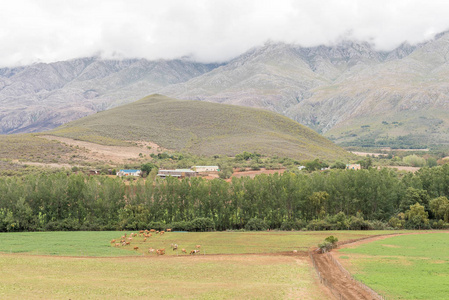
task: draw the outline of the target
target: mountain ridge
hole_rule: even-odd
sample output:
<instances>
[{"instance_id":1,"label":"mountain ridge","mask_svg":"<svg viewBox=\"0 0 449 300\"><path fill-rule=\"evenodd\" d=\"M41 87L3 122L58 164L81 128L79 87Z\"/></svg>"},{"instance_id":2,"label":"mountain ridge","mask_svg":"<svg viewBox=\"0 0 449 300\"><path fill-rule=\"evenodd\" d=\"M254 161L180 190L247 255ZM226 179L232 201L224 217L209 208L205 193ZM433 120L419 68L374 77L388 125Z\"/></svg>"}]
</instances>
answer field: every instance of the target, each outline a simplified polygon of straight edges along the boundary
<instances>
[{"instance_id":1,"label":"mountain ridge","mask_svg":"<svg viewBox=\"0 0 449 300\"><path fill-rule=\"evenodd\" d=\"M14 69L0 68L0 133L27 132L53 128L68 121L139 99L151 93L158 93L181 99L197 100L263 108L280 113L313 129L342 145L381 145L409 135L418 144L449 144L449 133L445 129L449 124L448 109L449 94L448 83L449 67L447 60L449 49L449 32L443 32L431 40L415 45L404 42L391 51L377 51L369 42L343 41L329 46L303 47L291 44L268 42L261 46L253 48L226 63L208 65L181 60L152 62L139 59L118 61L104 61L97 58L81 59L71 68L65 67L64 62L50 66L42 64ZM79 74L80 70L88 70L74 80L69 80L73 74ZM61 74L55 75L51 68L59 68Z\"/></svg>"}]
</instances>

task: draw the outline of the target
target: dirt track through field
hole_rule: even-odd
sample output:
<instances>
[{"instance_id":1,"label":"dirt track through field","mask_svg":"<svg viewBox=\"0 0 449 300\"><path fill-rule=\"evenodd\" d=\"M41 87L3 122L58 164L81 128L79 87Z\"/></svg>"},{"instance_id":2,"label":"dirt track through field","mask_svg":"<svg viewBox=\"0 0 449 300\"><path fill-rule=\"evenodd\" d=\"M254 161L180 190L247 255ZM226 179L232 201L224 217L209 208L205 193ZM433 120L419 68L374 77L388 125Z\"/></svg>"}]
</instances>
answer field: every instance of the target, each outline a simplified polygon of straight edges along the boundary
<instances>
[{"instance_id":1,"label":"dirt track through field","mask_svg":"<svg viewBox=\"0 0 449 300\"><path fill-rule=\"evenodd\" d=\"M320 254L313 254L316 266L319 271L322 278L326 281L326 285L332 290L332 289L337 292L333 294L340 299L346 299L350 300L355 299L378 299L373 297L369 292L363 289L352 279L347 277L333 262L328 255ZM342 295L339 297L336 295Z\"/></svg>"},{"instance_id":2,"label":"dirt track through field","mask_svg":"<svg viewBox=\"0 0 449 300\"><path fill-rule=\"evenodd\" d=\"M331 255L320 254L313 250L310 254L315 262L315 266L322 279L322 283L325 284L338 299L356 300L361 299L380 299L360 286L360 283L352 279L348 271L344 270L342 266L338 266L339 263L335 256L333 252L327 253ZM343 244L341 248L352 247L362 244L401 235L420 234L427 234L435 231L427 231L425 232L420 232L392 234L370 237ZM437 231L440 232L449 232L447 231Z\"/></svg>"}]
</instances>

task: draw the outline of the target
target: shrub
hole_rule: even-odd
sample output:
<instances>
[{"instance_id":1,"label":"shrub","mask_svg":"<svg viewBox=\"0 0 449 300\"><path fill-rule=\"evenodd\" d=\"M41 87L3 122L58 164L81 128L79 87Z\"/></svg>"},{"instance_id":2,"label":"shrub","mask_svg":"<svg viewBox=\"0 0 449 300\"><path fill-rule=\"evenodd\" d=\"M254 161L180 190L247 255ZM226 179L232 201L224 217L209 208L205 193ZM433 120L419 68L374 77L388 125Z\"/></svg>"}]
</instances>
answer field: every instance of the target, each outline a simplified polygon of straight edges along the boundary
<instances>
[{"instance_id":1,"label":"shrub","mask_svg":"<svg viewBox=\"0 0 449 300\"><path fill-rule=\"evenodd\" d=\"M190 231L192 226L191 222L183 221L179 221L181 222L173 222L167 225L167 228L171 228L174 231Z\"/></svg>"},{"instance_id":2,"label":"shrub","mask_svg":"<svg viewBox=\"0 0 449 300\"><path fill-rule=\"evenodd\" d=\"M325 220L313 220L309 222L307 226L307 230L311 230L315 231L316 230L320 231L321 230L334 230L335 228L335 226L334 225L329 223Z\"/></svg>"},{"instance_id":3,"label":"shrub","mask_svg":"<svg viewBox=\"0 0 449 300\"><path fill-rule=\"evenodd\" d=\"M253 218L249 220L245 226L245 230L252 231L263 231L269 229L269 227L267 223L263 220L258 218Z\"/></svg>"},{"instance_id":4,"label":"shrub","mask_svg":"<svg viewBox=\"0 0 449 300\"><path fill-rule=\"evenodd\" d=\"M403 158L403 162L404 162L411 166L416 167L422 167L426 165L426 161L425 159L414 154L412 155L410 155Z\"/></svg>"},{"instance_id":5,"label":"shrub","mask_svg":"<svg viewBox=\"0 0 449 300\"><path fill-rule=\"evenodd\" d=\"M305 227L307 226L307 222L303 220L299 219L300 220L292 221L285 221L281 224L280 229L286 231L296 230L300 230Z\"/></svg>"},{"instance_id":6,"label":"shrub","mask_svg":"<svg viewBox=\"0 0 449 300\"><path fill-rule=\"evenodd\" d=\"M195 231L200 231L202 232L207 231L211 231L215 229L215 225L213 220L210 218L196 218L190 222L190 230Z\"/></svg>"},{"instance_id":7,"label":"shrub","mask_svg":"<svg viewBox=\"0 0 449 300\"><path fill-rule=\"evenodd\" d=\"M165 230L166 228L166 224L161 222L151 222L147 224L148 229L162 230Z\"/></svg>"}]
</instances>

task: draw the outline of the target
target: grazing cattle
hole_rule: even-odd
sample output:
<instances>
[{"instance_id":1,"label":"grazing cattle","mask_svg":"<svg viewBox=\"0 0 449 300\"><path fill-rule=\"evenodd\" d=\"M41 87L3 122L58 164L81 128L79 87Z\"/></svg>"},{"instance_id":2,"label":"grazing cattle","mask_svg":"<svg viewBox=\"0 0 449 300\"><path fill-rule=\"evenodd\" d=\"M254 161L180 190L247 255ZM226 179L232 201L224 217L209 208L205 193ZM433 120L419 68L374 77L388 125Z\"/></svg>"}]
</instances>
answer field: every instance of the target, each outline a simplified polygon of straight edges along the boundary
<instances>
[{"instance_id":1,"label":"grazing cattle","mask_svg":"<svg viewBox=\"0 0 449 300\"><path fill-rule=\"evenodd\" d=\"M158 234L162 235L166 232L164 231L160 231L160 233Z\"/></svg>"},{"instance_id":2,"label":"grazing cattle","mask_svg":"<svg viewBox=\"0 0 449 300\"><path fill-rule=\"evenodd\" d=\"M122 246L126 246L126 242L122 242L121 246L122 244Z\"/></svg>"},{"instance_id":3,"label":"grazing cattle","mask_svg":"<svg viewBox=\"0 0 449 300\"><path fill-rule=\"evenodd\" d=\"M166 232L171 232L173 230L169 228L170 229L166 229Z\"/></svg>"},{"instance_id":4,"label":"grazing cattle","mask_svg":"<svg viewBox=\"0 0 449 300\"><path fill-rule=\"evenodd\" d=\"M182 248L184 249L181 249L182 252L186 254L186 249Z\"/></svg>"},{"instance_id":5,"label":"grazing cattle","mask_svg":"<svg viewBox=\"0 0 449 300\"><path fill-rule=\"evenodd\" d=\"M135 250L137 251L139 248L138 246L135 246L134 249Z\"/></svg>"},{"instance_id":6,"label":"grazing cattle","mask_svg":"<svg viewBox=\"0 0 449 300\"><path fill-rule=\"evenodd\" d=\"M144 238L143 242L146 242L147 238Z\"/></svg>"},{"instance_id":7,"label":"grazing cattle","mask_svg":"<svg viewBox=\"0 0 449 300\"><path fill-rule=\"evenodd\" d=\"M116 242L116 240L114 239L110 241L111 244Z\"/></svg>"},{"instance_id":8,"label":"grazing cattle","mask_svg":"<svg viewBox=\"0 0 449 300\"><path fill-rule=\"evenodd\" d=\"M156 251L157 255L164 255L165 253L165 249L159 249Z\"/></svg>"},{"instance_id":9,"label":"grazing cattle","mask_svg":"<svg viewBox=\"0 0 449 300\"><path fill-rule=\"evenodd\" d=\"M130 245L130 242L125 242L125 245Z\"/></svg>"},{"instance_id":10,"label":"grazing cattle","mask_svg":"<svg viewBox=\"0 0 449 300\"><path fill-rule=\"evenodd\" d=\"M156 230L154 229L150 229L150 232L156 232Z\"/></svg>"},{"instance_id":11,"label":"grazing cattle","mask_svg":"<svg viewBox=\"0 0 449 300\"><path fill-rule=\"evenodd\" d=\"M148 251L150 254L153 253L154 253L155 249L154 250L151 246Z\"/></svg>"},{"instance_id":12,"label":"grazing cattle","mask_svg":"<svg viewBox=\"0 0 449 300\"><path fill-rule=\"evenodd\" d=\"M173 251L178 249L178 245L177 244L173 244L171 245L173 250Z\"/></svg>"},{"instance_id":13,"label":"grazing cattle","mask_svg":"<svg viewBox=\"0 0 449 300\"><path fill-rule=\"evenodd\" d=\"M201 247L201 245L196 245L195 247L198 249L202 248Z\"/></svg>"},{"instance_id":14,"label":"grazing cattle","mask_svg":"<svg viewBox=\"0 0 449 300\"><path fill-rule=\"evenodd\" d=\"M126 235L124 235L120 238L123 239L127 238L126 237Z\"/></svg>"},{"instance_id":15,"label":"grazing cattle","mask_svg":"<svg viewBox=\"0 0 449 300\"><path fill-rule=\"evenodd\" d=\"M139 231L140 235L141 234L145 232L142 230Z\"/></svg>"},{"instance_id":16,"label":"grazing cattle","mask_svg":"<svg viewBox=\"0 0 449 300\"><path fill-rule=\"evenodd\" d=\"M129 237L128 240L131 241L134 239L131 237Z\"/></svg>"},{"instance_id":17,"label":"grazing cattle","mask_svg":"<svg viewBox=\"0 0 449 300\"><path fill-rule=\"evenodd\" d=\"M120 245L120 243L115 243L115 247L119 247Z\"/></svg>"},{"instance_id":18,"label":"grazing cattle","mask_svg":"<svg viewBox=\"0 0 449 300\"><path fill-rule=\"evenodd\" d=\"M297 250L293 250L293 253L297 253L298 251Z\"/></svg>"},{"instance_id":19,"label":"grazing cattle","mask_svg":"<svg viewBox=\"0 0 449 300\"><path fill-rule=\"evenodd\" d=\"M200 253L200 250L191 250L190 253L191 255L194 254Z\"/></svg>"}]
</instances>

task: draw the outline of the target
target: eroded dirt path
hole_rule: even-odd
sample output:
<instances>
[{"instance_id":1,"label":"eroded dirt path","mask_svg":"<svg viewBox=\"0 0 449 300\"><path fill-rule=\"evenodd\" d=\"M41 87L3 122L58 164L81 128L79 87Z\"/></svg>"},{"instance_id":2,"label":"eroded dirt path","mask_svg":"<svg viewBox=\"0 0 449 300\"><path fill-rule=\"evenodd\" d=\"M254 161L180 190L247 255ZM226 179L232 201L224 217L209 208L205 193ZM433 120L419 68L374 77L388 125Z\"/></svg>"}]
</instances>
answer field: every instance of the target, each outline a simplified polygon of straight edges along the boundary
<instances>
[{"instance_id":1,"label":"eroded dirt path","mask_svg":"<svg viewBox=\"0 0 449 300\"><path fill-rule=\"evenodd\" d=\"M369 292L363 289L353 280L349 277L331 260L331 256L324 254L318 254L314 253L313 256L317 270L319 270L322 281L323 284L328 287L335 297L343 299L353 300L364 299L378 299L372 296Z\"/></svg>"},{"instance_id":2,"label":"eroded dirt path","mask_svg":"<svg viewBox=\"0 0 449 300\"><path fill-rule=\"evenodd\" d=\"M148 156L153 153L156 154L165 149L163 149L154 143L148 142L135 142L136 146L109 146L67 138L55 136L46 135L40 137L50 140L54 140L79 149L86 156L88 161L97 161L113 163L124 163L131 159L136 159L140 157L139 155L144 155Z\"/></svg>"}]
</instances>

